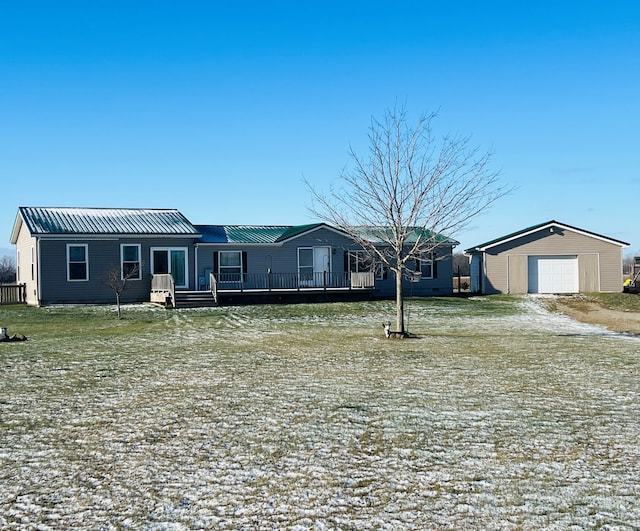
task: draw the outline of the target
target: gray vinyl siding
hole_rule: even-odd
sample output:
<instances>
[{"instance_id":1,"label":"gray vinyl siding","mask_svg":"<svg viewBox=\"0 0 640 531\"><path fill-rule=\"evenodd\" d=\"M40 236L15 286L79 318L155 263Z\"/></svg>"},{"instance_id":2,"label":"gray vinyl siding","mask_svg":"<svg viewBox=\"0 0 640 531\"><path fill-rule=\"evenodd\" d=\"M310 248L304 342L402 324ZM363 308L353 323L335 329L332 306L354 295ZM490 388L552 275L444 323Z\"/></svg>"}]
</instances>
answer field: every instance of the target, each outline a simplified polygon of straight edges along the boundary
<instances>
[{"instance_id":1,"label":"gray vinyl siding","mask_svg":"<svg viewBox=\"0 0 640 531\"><path fill-rule=\"evenodd\" d=\"M298 248L331 247L331 273L345 273L345 251L360 249L349 238L337 232L325 228L321 228L280 244L253 245L249 244L199 244L198 249L198 276L204 277L206 270L214 270L214 252L223 251L235 251L246 252L247 274L266 274L270 269L272 273L296 273L298 269ZM453 291L453 265L451 255L451 245L438 250L437 279L424 279L415 284L405 282L405 295L423 296L432 295L450 295ZM385 279L376 279L376 297L391 297L395 295L395 280L392 272L388 272Z\"/></svg>"},{"instance_id":2,"label":"gray vinyl siding","mask_svg":"<svg viewBox=\"0 0 640 531\"><path fill-rule=\"evenodd\" d=\"M122 302L136 302L149 301L151 284L151 263L150 248L155 247L185 247L188 251L188 260L187 269L189 277L189 288L194 289L193 269L194 259L193 238L137 238L133 237L119 238L115 236L111 239L106 240L77 237L73 239L42 239L40 243L43 267L41 273L41 304L72 303L115 303L115 293L104 283L106 273L111 267L120 268L121 253L120 244L141 244L141 262L142 278L138 280L130 280L121 295ZM88 248L89 281L67 281L67 244L86 244Z\"/></svg>"},{"instance_id":3,"label":"gray vinyl siding","mask_svg":"<svg viewBox=\"0 0 640 531\"><path fill-rule=\"evenodd\" d=\"M544 229L491 248L484 252L485 276L483 280L483 292L489 294L514 292L509 287L509 258L516 255L533 256L574 255L578 257L580 268L580 290L590 290L598 288L602 292L618 292L622 290L622 248L618 245L593 237L566 229L554 227L554 232ZM520 278L524 273L520 272Z\"/></svg>"},{"instance_id":4,"label":"gray vinyl siding","mask_svg":"<svg viewBox=\"0 0 640 531\"><path fill-rule=\"evenodd\" d=\"M247 274L266 274L270 269L272 273L296 273L298 266L298 248L305 247L331 247L331 272L344 272L343 250L356 249L348 238L327 229L321 229L280 244L201 244L198 248L198 275L203 276L206 269L213 270L214 264L213 253L221 251L238 251L247 253Z\"/></svg>"}]
</instances>

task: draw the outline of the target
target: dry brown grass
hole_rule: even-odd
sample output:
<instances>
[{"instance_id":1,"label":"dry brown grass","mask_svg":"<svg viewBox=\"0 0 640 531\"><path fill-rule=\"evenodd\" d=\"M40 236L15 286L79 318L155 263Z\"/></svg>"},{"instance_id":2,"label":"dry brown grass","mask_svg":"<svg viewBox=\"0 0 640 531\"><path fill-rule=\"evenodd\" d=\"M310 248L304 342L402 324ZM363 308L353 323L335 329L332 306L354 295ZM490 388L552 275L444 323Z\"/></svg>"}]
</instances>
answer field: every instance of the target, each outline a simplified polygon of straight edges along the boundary
<instances>
[{"instance_id":1,"label":"dry brown grass","mask_svg":"<svg viewBox=\"0 0 640 531\"><path fill-rule=\"evenodd\" d=\"M553 309L582 322L604 326L612 331L636 335L640 335L640 312L634 308L635 300L626 298L636 298L640 299L640 295L620 294L620 299L616 297L603 297L596 295L581 295L557 297L550 305ZM624 304L630 299L634 304Z\"/></svg>"}]
</instances>

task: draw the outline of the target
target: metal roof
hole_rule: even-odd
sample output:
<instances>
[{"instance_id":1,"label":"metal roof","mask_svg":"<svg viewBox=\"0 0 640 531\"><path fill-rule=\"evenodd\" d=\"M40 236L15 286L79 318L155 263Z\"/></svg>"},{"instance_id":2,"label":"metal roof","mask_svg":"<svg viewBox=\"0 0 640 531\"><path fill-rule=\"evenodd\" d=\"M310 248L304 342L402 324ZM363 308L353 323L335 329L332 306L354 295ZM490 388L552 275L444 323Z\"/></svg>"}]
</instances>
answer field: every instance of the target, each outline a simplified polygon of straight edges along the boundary
<instances>
[{"instance_id":1,"label":"metal roof","mask_svg":"<svg viewBox=\"0 0 640 531\"><path fill-rule=\"evenodd\" d=\"M407 235L406 244L414 244L419 240L425 243L458 245L460 243L450 238L432 231L418 227L407 227L406 231ZM357 227L354 229L361 238L376 244L384 244L393 240L393 234L392 229L381 227Z\"/></svg>"},{"instance_id":2,"label":"metal roof","mask_svg":"<svg viewBox=\"0 0 640 531\"><path fill-rule=\"evenodd\" d=\"M593 232L559 222L555 220L551 220L546 222L531 226L526 228L489 241L472 247L463 251L466 253L471 253L483 251L489 248L512 240L524 236L542 229L548 228L554 226L567 229L609 242L622 246L629 246L629 243L618 240Z\"/></svg>"},{"instance_id":3,"label":"metal roof","mask_svg":"<svg viewBox=\"0 0 640 531\"><path fill-rule=\"evenodd\" d=\"M72 234L95 235L119 234L154 235L177 235L196 236L200 234L189 221L178 211L174 209L99 208L88 208L66 207L61 208L41 207L19 207L19 214L32 235L59 235Z\"/></svg>"},{"instance_id":4,"label":"metal roof","mask_svg":"<svg viewBox=\"0 0 640 531\"><path fill-rule=\"evenodd\" d=\"M267 244L278 243L284 239L284 236L292 233L297 234L295 231L296 227L290 226L259 226L237 225L193 225L202 235L200 242L205 243L258 244Z\"/></svg>"},{"instance_id":5,"label":"metal roof","mask_svg":"<svg viewBox=\"0 0 640 531\"><path fill-rule=\"evenodd\" d=\"M257 226L235 225L193 225L202 235L200 243L258 244L269 244L280 243L317 229L323 227L340 232L349 237L348 233L323 223L291 226ZM458 245L456 241L430 231L417 228L412 228L406 243L411 244L416 242L419 236L423 241L432 241L438 244L445 244ZM386 229L373 227L358 227L355 229L361 238L375 243L384 244L389 240L383 236Z\"/></svg>"},{"instance_id":6,"label":"metal roof","mask_svg":"<svg viewBox=\"0 0 640 531\"><path fill-rule=\"evenodd\" d=\"M322 226L328 226L322 223L314 223L316 224L311 224L295 226L289 227L278 239L278 241L282 241L293 238L311 230L315 229Z\"/></svg>"}]
</instances>

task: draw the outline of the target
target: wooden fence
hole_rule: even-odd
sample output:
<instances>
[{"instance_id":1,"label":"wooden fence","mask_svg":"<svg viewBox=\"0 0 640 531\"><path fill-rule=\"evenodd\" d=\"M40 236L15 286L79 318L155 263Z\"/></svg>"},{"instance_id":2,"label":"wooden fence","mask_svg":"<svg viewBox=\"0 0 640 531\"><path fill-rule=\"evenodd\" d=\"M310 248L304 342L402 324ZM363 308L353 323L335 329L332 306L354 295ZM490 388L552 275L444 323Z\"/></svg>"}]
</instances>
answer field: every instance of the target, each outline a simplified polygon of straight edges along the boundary
<instances>
[{"instance_id":1,"label":"wooden fence","mask_svg":"<svg viewBox=\"0 0 640 531\"><path fill-rule=\"evenodd\" d=\"M19 304L26 303L26 284L17 284L0 284L0 304Z\"/></svg>"}]
</instances>

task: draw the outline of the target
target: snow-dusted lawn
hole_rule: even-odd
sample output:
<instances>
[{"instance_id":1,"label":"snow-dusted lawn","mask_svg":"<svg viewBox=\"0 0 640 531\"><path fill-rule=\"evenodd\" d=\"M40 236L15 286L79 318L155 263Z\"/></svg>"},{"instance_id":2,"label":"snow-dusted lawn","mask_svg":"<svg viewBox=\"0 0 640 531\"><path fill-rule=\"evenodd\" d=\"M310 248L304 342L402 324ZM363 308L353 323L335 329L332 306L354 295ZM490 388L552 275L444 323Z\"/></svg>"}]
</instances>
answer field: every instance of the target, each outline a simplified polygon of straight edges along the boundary
<instances>
[{"instance_id":1,"label":"snow-dusted lawn","mask_svg":"<svg viewBox=\"0 0 640 531\"><path fill-rule=\"evenodd\" d=\"M0 344L0 526L4 529L566 529L639 529L640 525L640 339L615 334L545 312L537 299L409 300L409 327L420 339L384 340L380 323L394 314L389 302L308 306L265 306L167 312L143 308L125 308L126 321L116 324L105 309L38 309L36 319L77 319L76 331L63 333L32 320L20 331L31 337L29 342Z\"/></svg>"}]
</instances>

